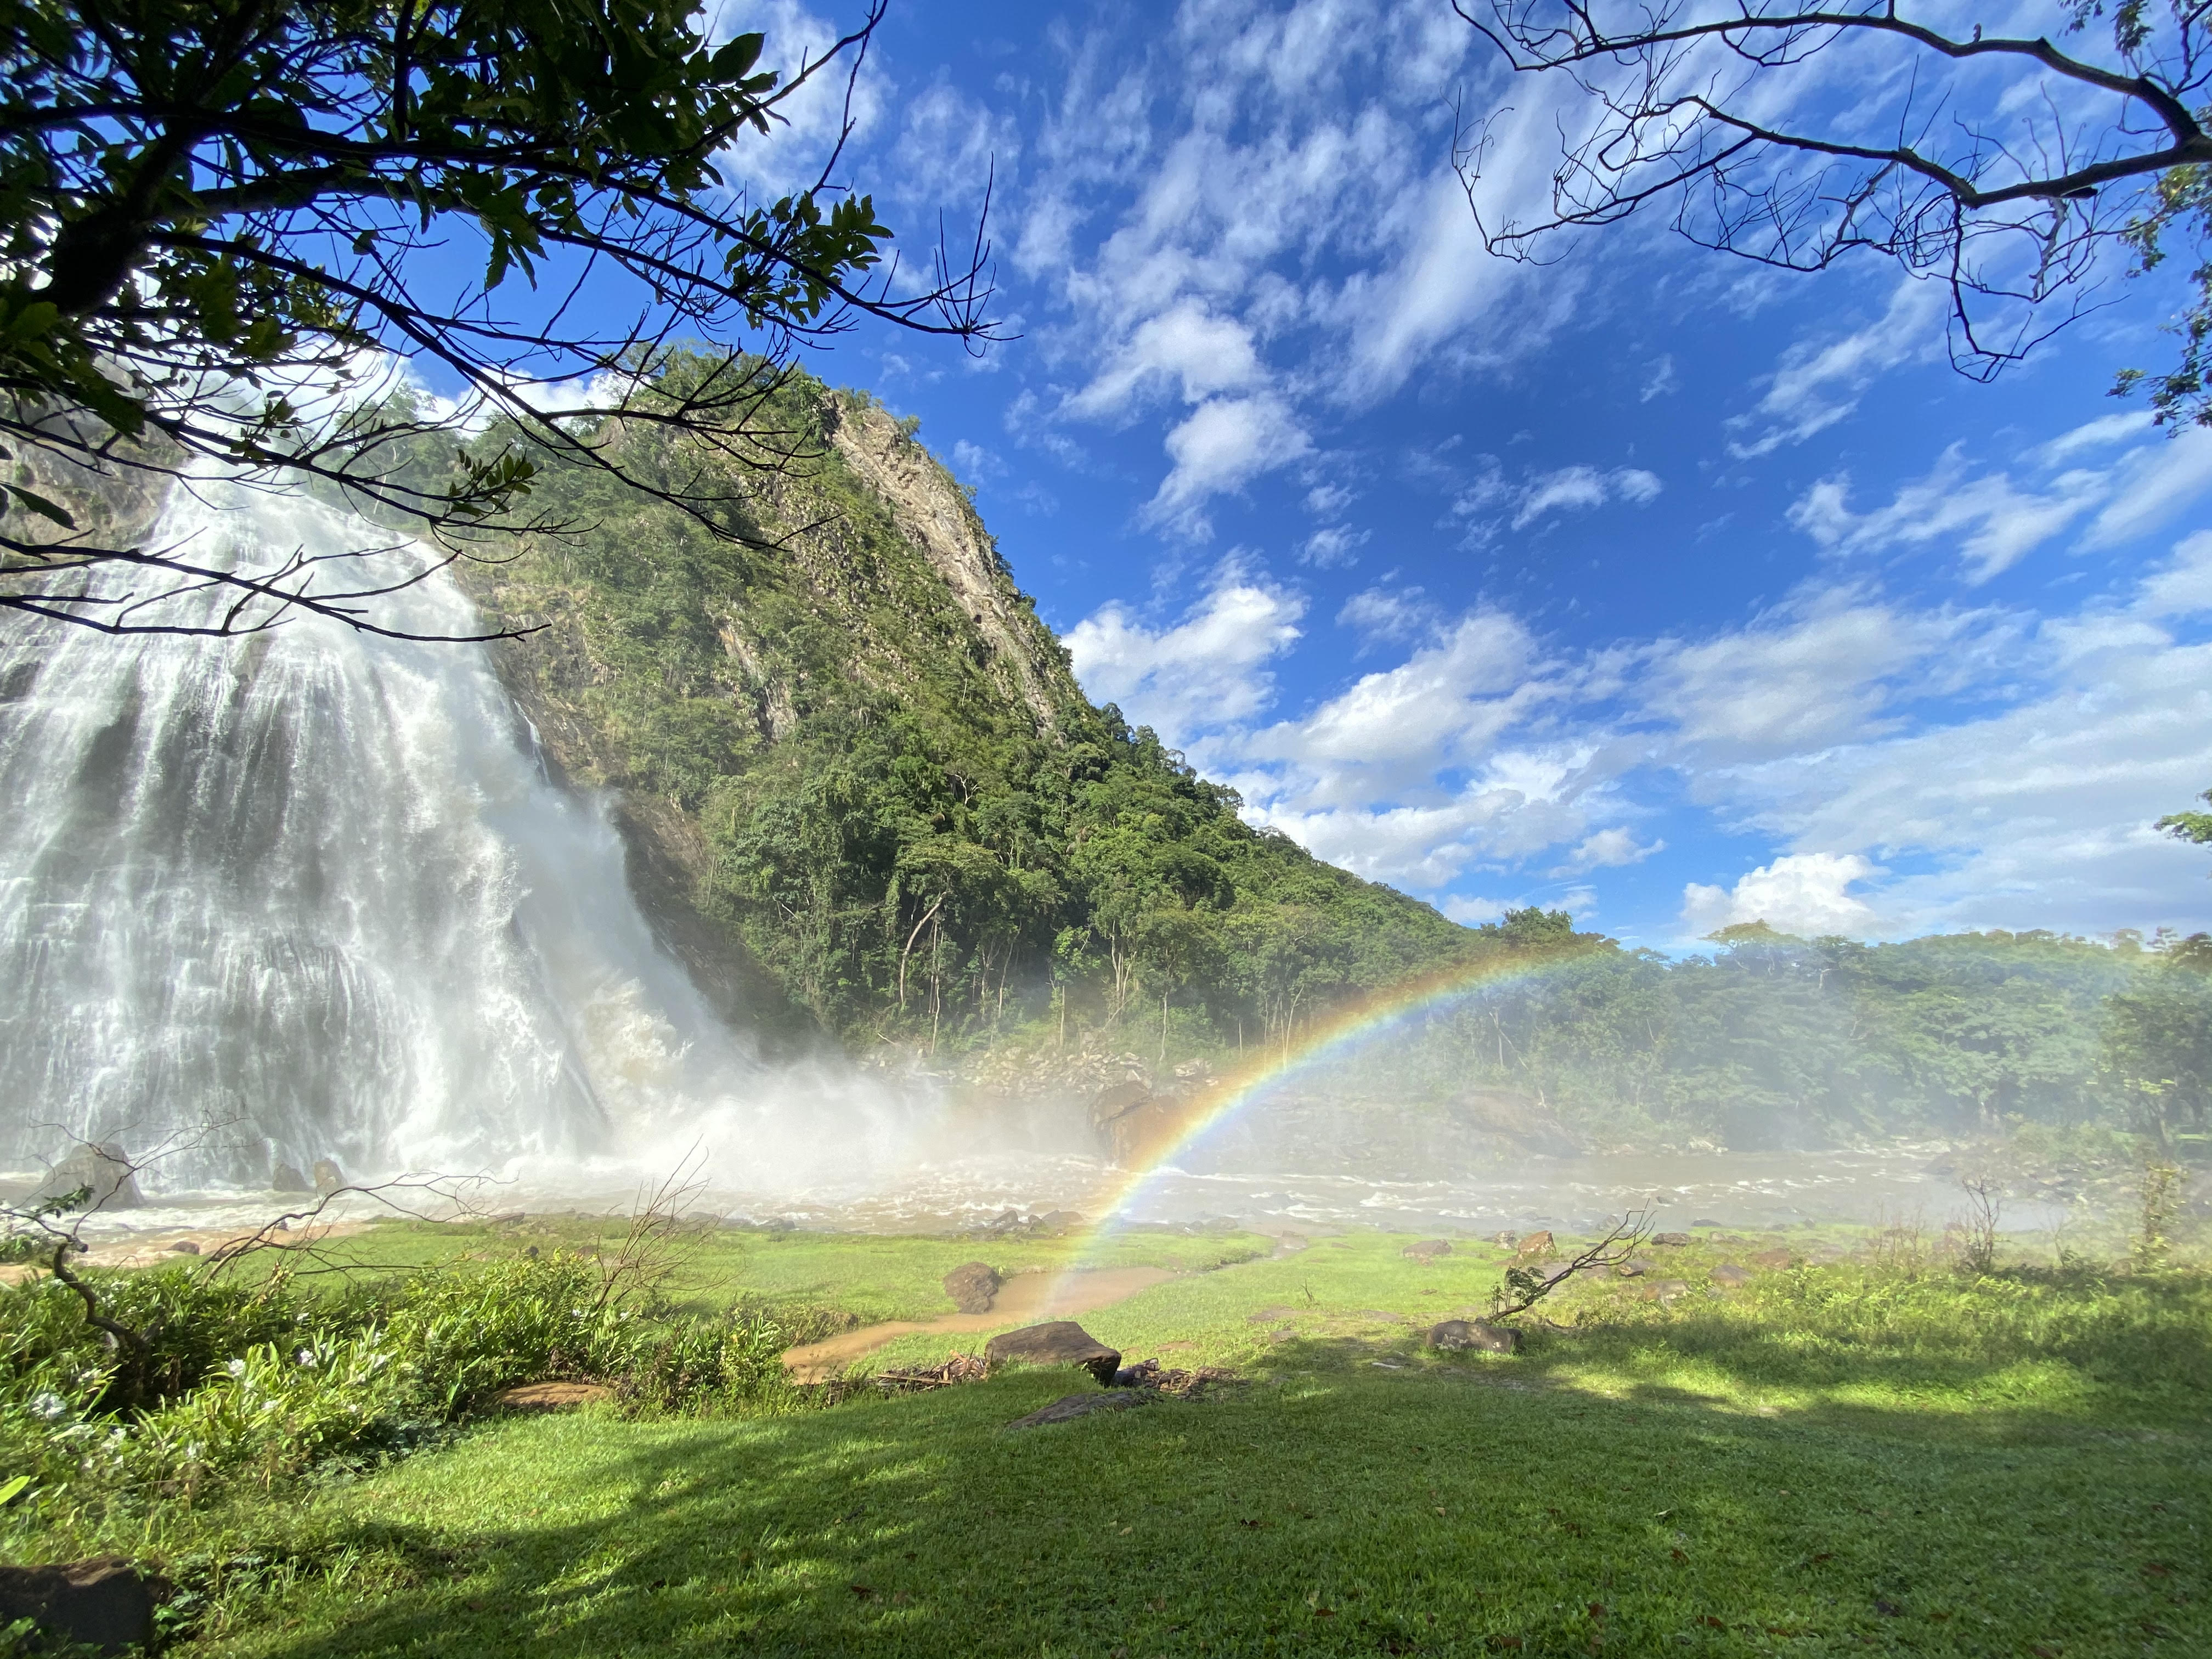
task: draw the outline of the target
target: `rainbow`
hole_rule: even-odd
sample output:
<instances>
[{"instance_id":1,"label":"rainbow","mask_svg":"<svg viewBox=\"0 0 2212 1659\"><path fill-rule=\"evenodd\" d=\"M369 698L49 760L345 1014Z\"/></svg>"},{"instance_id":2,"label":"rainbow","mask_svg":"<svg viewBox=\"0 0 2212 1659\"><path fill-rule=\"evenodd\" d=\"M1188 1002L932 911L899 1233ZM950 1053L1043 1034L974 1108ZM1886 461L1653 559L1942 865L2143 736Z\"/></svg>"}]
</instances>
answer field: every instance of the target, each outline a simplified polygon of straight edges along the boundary
<instances>
[{"instance_id":1,"label":"rainbow","mask_svg":"<svg viewBox=\"0 0 2212 1659\"><path fill-rule=\"evenodd\" d=\"M1167 1132L1153 1141L1092 1203L1096 1216L1073 1259L1078 1262L1123 1222L1131 1208L1161 1176L1217 1128L1237 1116L1289 1079L1340 1060L1363 1045L1443 1005L1477 992L1534 980L1588 958L1577 952L1530 960L1515 957L1495 959L1407 981L1350 1006L1316 1025L1281 1051L1239 1069L1200 1094Z\"/></svg>"}]
</instances>

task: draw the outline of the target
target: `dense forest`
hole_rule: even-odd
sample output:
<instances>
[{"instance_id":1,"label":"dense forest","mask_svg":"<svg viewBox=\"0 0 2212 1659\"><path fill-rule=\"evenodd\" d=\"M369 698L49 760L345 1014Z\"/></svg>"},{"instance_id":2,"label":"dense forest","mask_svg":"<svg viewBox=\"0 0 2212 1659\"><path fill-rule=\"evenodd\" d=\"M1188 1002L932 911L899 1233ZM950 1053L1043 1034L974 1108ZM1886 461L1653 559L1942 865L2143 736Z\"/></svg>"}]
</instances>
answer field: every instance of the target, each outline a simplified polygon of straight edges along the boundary
<instances>
[{"instance_id":1,"label":"dense forest","mask_svg":"<svg viewBox=\"0 0 2212 1659\"><path fill-rule=\"evenodd\" d=\"M885 1042L936 1055L970 1049L1025 1029L1060 1046L1089 1032L1158 1057L1276 1040L1345 1000L1419 972L1517 947L1504 930L1462 928L1425 904L1317 860L1285 837L1244 824L1235 792L1204 780L1148 730L1084 697L1061 647L1016 585L963 489L902 423L867 397L793 375L773 394L774 424L801 457L773 475L728 473L729 519L714 525L560 458L541 454L532 507L576 526L572 533L502 545L462 572L482 606L500 622L547 624L504 649L503 672L553 757L577 782L617 790L636 862L665 873L657 897L688 912L688 939L718 929L808 1022L859 1050ZM641 426L620 435L629 463L678 471L718 464Z\"/></svg>"},{"instance_id":2,"label":"dense forest","mask_svg":"<svg viewBox=\"0 0 2212 1659\"><path fill-rule=\"evenodd\" d=\"M1893 1135L1988 1134L2033 1125L2063 1130L2089 1127L2151 1136L2171 1150L2202 1146L2212 1121L2212 939L2122 936L2106 943L2044 933L1978 933L1871 945L1838 937L1806 940L1747 923L1713 936L1711 951L1674 959L1566 933L1560 918L1553 963L1535 975L1451 1002L1349 1062L1345 1086L1443 1102L1473 1087L1505 1087L1534 1098L1586 1140L1704 1142L1735 1146L1833 1144Z\"/></svg>"}]
</instances>

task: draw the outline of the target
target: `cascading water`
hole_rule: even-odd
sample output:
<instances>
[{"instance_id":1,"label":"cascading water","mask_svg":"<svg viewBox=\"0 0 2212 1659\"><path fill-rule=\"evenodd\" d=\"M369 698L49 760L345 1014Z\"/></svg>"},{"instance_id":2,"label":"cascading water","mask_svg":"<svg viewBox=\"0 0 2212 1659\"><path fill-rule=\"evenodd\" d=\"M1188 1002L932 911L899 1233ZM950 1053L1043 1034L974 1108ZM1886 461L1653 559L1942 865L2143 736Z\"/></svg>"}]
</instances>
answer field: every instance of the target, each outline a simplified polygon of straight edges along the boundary
<instances>
[{"instance_id":1,"label":"cascading water","mask_svg":"<svg viewBox=\"0 0 2212 1659\"><path fill-rule=\"evenodd\" d=\"M719 1186L773 1192L885 1171L915 1155L933 1109L837 1067L773 1068L713 1014L630 898L619 841L597 805L550 784L483 647L380 641L306 617L245 642L169 636L114 639L60 624L15 622L0 636L0 1069L11 1093L0 1121L0 1164L35 1170L79 1138L178 1148L141 1178L158 1188L266 1186L272 1164L334 1158L350 1177L498 1170L540 1187L566 1176L665 1170L697 1140ZM232 547L253 563L270 550L343 551L386 539L374 527L297 497L179 494L155 536ZM380 619L417 635L471 632L469 602L441 574L393 599Z\"/></svg>"}]
</instances>

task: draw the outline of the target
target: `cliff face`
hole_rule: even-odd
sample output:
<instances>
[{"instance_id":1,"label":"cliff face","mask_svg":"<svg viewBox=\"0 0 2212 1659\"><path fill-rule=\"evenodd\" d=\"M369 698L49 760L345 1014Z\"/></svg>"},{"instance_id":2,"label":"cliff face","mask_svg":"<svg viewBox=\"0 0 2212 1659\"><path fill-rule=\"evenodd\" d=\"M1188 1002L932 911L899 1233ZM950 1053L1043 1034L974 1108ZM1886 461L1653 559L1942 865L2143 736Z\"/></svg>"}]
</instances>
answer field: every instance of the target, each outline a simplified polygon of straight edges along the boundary
<instances>
[{"instance_id":1,"label":"cliff face","mask_svg":"<svg viewBox=\"0 0 2212 1659\"><path fill-rule=\"evenodd\" d=\"M1058 733L1064 708L1084 701L1070 672L1065 652L1021 592L963 489L936 460L878 406L846 406L832 433L836 453L859 484L880 501L896 527L944 581L947 603L977 630L1003 690L1030 710L1042 732Z\"/></svg>"},{"instance_id":2,"label":"cliff face","mask_svg":"<svg viewBox=\"0 0 2212 1659\"><path fill-rule=\"evenodd\" d=\"M873 400L802 380L780 394L779 424L811 436L811 458L775 472L725 472L718 482L743 501L720 537L672 507L574 467L550 467L532 506L581 526L574 535L514 544L463 576L491 617L545 626L500 650L503 674L555 763L577 783L616 791L637 890L672 947L732 1012L786 1030L937 1053L1039 1038L1079 1054L1088 1030L1111 1053L1136 1048L1139 1025L1151 1060L1262 1037L1351 994L1480 948L1473 935L1406 896L1362 882L1240 822L1234 796L1195 776L1152 737L1089 702L957 480ZM714 465L652 433L623 434L633 466Z\"/></svg>"}]
</instances>

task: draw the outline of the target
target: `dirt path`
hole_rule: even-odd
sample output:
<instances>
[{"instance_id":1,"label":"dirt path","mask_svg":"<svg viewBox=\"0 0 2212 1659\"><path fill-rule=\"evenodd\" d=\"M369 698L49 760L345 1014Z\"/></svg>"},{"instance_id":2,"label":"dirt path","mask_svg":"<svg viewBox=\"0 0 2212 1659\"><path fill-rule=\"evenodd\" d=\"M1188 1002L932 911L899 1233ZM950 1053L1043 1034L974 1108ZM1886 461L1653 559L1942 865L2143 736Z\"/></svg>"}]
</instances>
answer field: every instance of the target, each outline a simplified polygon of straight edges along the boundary
<instances>
[{"instance_id":1,"label":"dirt path","mask_svg":"<svg viewBox=\"0 0 2212 1659\"><path fill-rule=\"evenodd\" d=\"M798 1382L820 1382L842 1375L853 1360L898 1336L916 1333L969 1334L1075 1316L1117 1304L1145 1289L1178 1276L1165 1269L1139 1267L1094 1270L1066 1274L1042 1273L1019 1274L1004 1282L989 1311L973 1315L953 1314L927 1321L893 1321L866 1327L789 1350L784 1357L787 1368Z\"/></svg>"}]
</instances>

